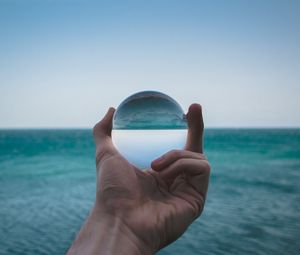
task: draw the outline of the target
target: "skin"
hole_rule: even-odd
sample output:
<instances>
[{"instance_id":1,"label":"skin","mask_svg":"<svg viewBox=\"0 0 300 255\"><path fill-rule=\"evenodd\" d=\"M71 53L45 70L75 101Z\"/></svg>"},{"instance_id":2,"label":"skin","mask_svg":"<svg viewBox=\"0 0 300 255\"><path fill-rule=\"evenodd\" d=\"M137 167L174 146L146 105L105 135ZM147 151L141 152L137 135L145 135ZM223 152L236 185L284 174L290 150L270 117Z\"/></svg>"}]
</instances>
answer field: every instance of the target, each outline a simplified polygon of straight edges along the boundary
<instances>
[{"instance_id":1,"label":"skin","mask_svg":"<svg viewBox=\"0 0 300 255\"><path fill-rule=\"evenodd\" d=\"M117 150L112 143L111 134L114 109L110 108L104 118L94 126L94 136L96 147L97 184L96 201L86 221L67 254L122 254L126 255L145 254L153 254L174 241L181 236L192 222L201 215L203 210L210 176L210 166L203 152L203 122L201 105L192 104L187 114L188 126L188 132L185 150L174 150L153 161L149 170L142 171L127 161Z\"/></svg>"}]
</instances>

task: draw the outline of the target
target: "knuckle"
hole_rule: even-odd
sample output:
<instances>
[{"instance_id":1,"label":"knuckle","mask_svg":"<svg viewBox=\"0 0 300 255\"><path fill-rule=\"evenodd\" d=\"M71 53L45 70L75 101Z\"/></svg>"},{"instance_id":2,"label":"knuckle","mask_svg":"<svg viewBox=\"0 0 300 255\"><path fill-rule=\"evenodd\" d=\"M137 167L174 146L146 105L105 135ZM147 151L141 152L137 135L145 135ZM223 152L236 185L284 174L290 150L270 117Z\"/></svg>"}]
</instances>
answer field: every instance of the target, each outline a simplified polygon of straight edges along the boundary
<instances>
[{"instance_id":1,"label":"knuckle","mask_svg":"<svg viewBox=\"0 0 300 255\"><path fill-rule=\"evenodd\" d=\"M95 156L96 164L97 166L101 164L102 161L102 164L105 160L110 158L113 154L110 150L104 147L102 147L102 148L96 151L96 158Z\"/></svg>"},{"instance_id":2,"label":"knuckle","mask_svg":"<svg viewBox=\"0 0 300 255\"><path fill-rule=\"evenodd\" d=\"M201 195L199 193L198 196L195 200L195 205L196 209L195 212L194 219L196 219L202 214L204 207L204 201Z\"/></svg>"},{"instance_id":3,"label":"knuckle","mask_svg":"<svg viewBox=\"0 0 300 255\"><path fill-rule=\"evenodd\" d=\"M170 155L174 158L179 158L182 154L180 150L173 149L172 151L171 149Z\"/></svg>"},{"instance_id":4,"label":"knuckle","mask_svg":"<svg viewBox=\"0 0 300 255\"><path fill-rule=\"evenodd\" d=\"M209 162L206 160L204 161L203 162L203 169L209 174L211 170L211 166Z\"/></svg>"},{"instance_id":5,"label":"knuckle","mask_svg":"<svg viewBox=\"0 0 300 255\"><path fill-rule=\"evenodd\" d=\"M189 159L185 158L179 158L175 163L176 167L184 167L188 165L189 163Z\"/></svg>"},{"instance_id":6,"label":"knuckle","mask_svg":"<svg viewBox=\"0 0 300 255\"><path fill-rule=\"evenodd\" d=\"M207 160L208 160L207 156L203 153L199 153L199 155L200 155L202 159Z\"/></svg>"}]
</instances>

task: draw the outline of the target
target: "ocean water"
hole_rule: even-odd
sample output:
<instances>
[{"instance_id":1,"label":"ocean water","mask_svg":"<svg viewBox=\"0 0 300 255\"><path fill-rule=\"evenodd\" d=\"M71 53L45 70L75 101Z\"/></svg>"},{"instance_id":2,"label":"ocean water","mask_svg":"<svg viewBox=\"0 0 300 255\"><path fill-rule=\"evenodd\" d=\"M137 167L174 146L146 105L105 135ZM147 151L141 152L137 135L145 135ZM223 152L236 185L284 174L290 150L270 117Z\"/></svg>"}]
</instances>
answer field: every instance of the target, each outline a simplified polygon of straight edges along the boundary
<instances>
[{"instance_id":1,"label":"ocean water","mask_svg":"<svg viewBox=\"0 0 300 255\"><path fill-rule=\"evenodd\" d=\"M160 255L203 254L299 254L300 248L300 129L272 129L253 130L241 129L212 129L205 132L205 151L212 165L212 175L205 209L201 217L194 222L180 239L159 252ZM67 250L88 213L95 196L95 177L94 148L91 130L0 130L0 254L64 254Z\"/></svg>"}]
</instances>

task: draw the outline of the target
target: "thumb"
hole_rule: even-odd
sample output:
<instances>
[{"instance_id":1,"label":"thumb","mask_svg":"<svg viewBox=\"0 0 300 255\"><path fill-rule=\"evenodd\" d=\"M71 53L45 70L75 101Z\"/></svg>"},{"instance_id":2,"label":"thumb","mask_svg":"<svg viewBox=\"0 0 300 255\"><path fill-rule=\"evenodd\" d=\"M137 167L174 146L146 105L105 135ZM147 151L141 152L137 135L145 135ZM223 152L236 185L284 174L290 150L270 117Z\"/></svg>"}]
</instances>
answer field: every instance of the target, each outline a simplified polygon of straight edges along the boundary
<instances>
[{"instance_id":1,"label":"thumb","mask_svg":"<svg viewBox=\"0 0 300 255\"><path fill-rule=\"evenodd\" d=\"M104 117L94 126L93 131L94 139L96 147L96 161L97 165L104 157L110 156L118 152L116 150L114 147L111 138L112 125L113 115L115 111L115 109L111 107L110 107Z\"/></svg>"},{"instance_id":2,"label":"thumb","mask_svg":"<svg viewBox=\"0 0 300 255\"><path fill-rule=\"evenodd\" d=\"M192 104L189 108L187 115L186 115L188 123L188 132L186 144L185 149L190 151L203 153L203 132L204 126L202 112L202 107L198 104Z\"/></svg>"},{"instance_id":3,"label":"thumb","mask_svg":"<svg viewBox=\"0 0 300 255\"><path fill-rule=\"evenodd\" d=\"M112 107L110 107L105 115L102 119L102 120L97 123L94 127L93 131L95 140L96 141L104 137L111 137L112 123L113 113L114 115L115 109Z\"/></svg>"}]
</instances>

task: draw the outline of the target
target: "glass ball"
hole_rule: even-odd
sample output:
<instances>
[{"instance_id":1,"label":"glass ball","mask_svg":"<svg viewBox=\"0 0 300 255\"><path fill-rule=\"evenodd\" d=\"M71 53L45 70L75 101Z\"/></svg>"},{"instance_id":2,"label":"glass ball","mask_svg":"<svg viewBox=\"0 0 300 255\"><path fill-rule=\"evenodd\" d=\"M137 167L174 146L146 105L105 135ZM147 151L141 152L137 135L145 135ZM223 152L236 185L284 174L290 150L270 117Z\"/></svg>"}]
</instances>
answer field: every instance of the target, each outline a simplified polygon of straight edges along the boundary
<instances>
[{"instance_id":1,"label":"glass ball","mask_svg":"<svg viewBox=\"0 0 300 255\"><path fill-rule=\"evenodd\" d=\"M150 168L151 162L170 150L175 149L183 149L187 134L187 124L186 117L180 105L173 99L167 95L156 91L144 91L132 95L125 99L118 107L114 114L113 121L112 139L114 144L120 153L131 163L140 168Z\"/></svg>"}]
</instances>

